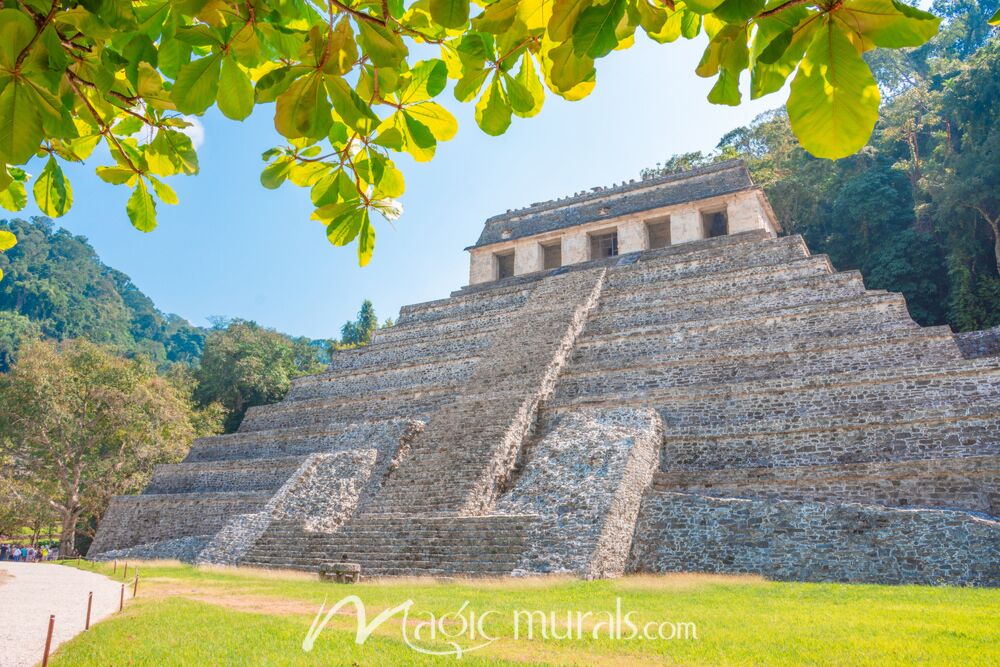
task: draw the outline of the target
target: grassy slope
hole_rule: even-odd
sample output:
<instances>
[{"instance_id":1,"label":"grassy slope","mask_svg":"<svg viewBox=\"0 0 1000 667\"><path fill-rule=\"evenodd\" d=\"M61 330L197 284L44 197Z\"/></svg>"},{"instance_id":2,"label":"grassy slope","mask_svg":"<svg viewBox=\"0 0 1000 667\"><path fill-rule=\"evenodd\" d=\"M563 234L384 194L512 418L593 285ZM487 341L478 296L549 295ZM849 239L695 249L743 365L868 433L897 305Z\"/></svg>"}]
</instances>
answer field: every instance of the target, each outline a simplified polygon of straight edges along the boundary
<instances>
[{"instance_id":1,"label":"grassy slope","mask_svg":"<svg viewBox=\"0 0 1000 667\"><path fill-rule=\"evenodd\" d=\"M174 564L141 564L139 596L121 614L103 622L63 647L51 664L58 666L101 665L386 665L437 664L452 660L421 656L407 648L400 637L398 620L385 623L363 647L353 644L354 617L338 616L317 640L312 654L303 653L300 644L320 603L354 593L365 602L369 617L410 597L417 603L413 611L428 610L440 615L455 610L467 599L470 609L500 611L488 624L489 632L506 638L463 658L463 665L510 664L535 661L551 664L587 664L781 665L1000 664L1000 591L978 589L779 583L753 579L688 575L628 578L615 581L527 580L442 583L416 580L343 586L323 584L302 576L214 569L202 570ZM511 619L515 609L614 611L616 597L641 620L691 621L698 625L698 641L620 641L608 639L514 641ZM84 568L110 571L110 566L83 564Z\"/></svg>"}]
</instances>

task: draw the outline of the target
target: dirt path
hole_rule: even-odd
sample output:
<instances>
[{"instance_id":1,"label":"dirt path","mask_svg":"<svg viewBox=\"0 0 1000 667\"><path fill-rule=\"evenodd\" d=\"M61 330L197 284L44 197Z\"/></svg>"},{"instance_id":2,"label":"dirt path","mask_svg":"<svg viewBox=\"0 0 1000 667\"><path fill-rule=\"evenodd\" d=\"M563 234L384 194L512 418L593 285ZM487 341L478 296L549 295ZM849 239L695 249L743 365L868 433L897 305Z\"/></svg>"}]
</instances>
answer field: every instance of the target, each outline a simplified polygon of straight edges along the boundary
<instances>
[{"instance_id":1,"label":"dirt path","mask_svg":"<svg viewBox=\"0 0 1000 667\"><path fill-rule=\"evenodd\" d=\"M4 667L28 667L40 663L43 654L49 615L55 615L52 651L61 643L69 640L84 629L88 593L93 591L94 597L91 618L92 624L118 610L121 584L98 574L52 564L13 563L0 561L0 608L8 611L0 628L0 654Z\"/></svg>"}]
</instances>

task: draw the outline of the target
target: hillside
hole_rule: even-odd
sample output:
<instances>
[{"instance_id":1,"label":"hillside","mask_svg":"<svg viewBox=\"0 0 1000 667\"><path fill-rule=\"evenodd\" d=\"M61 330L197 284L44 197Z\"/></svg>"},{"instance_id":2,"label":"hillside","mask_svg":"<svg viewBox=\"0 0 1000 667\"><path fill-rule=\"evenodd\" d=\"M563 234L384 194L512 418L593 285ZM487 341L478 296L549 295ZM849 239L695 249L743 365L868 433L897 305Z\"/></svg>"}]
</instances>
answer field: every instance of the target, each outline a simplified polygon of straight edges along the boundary
<instances>
[{"instance_id":1,"label":"hillside","mask_svg":"<svg viewBox=\"0 0 1000 667\"><path fill-rule=\"evenodd\" d=\"M18 245L0 256L0 266L5 276L0 283L0 371L7 368L19 343L26 338L41 336L57 340L83 338L95 343L111 346L126 354L143 353L162 367L170 363L196 364L202 356L210 329L193 325L179 315L163 313L124 273L104 264L86 238L57 227L46 218L0 220L0 228L12 231L18 236ZM317 357L326 358L327 341L303 339L292 340L315 346Z\"/></svg>"}]
</instances>

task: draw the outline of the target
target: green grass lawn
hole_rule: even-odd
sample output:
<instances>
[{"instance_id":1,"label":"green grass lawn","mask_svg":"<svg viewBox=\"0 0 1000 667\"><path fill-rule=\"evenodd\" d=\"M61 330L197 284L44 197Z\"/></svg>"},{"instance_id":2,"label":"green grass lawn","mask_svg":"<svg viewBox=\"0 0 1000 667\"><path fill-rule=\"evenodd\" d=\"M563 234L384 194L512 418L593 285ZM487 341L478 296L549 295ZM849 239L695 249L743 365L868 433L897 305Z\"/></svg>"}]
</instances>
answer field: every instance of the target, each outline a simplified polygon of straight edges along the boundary
<instances>
[{"instance_id":1,"label":"green grass lawn","mask_svg":"<svg viewBox=\"0 0 1000 667\"><path fill-rule=\"evenodd\" d=\"M1000 591L969 588L780 583L751 578L681 575L584 582L570 579L455 581L394 580L349 586L321 583L302 574L203 568L164 563L140 563L139 595L125 609L62 647L49 664L60 666L107 665L411 665L456 663L456 658L423 655L409 648L403 640L401 614L382 624L362 646L354 643L355 616L350 607L342 610L316 639L312 653L302 651L302 642L321 603L332 604L348 594L360 596L370 620L381 611L413 599L406 631L412 642L418 628L423 633L420 647L446 651L448 644L428 638L428 611L438 617L466 606L462 616L493 610L482 626L497 641L463 656L460 664L699 665L881 665L904 664L947 665L1000 665ZM573 638L540 637L537 624L532 640L514 636L514 616L517 609L557 613L556 635L567 634L566 612L614 612L617 598L639 628L649 621L694 622L698 639L617 639L608 637L607 624L597 627L599 637L592 637L596 618L572 619ZM484 641L465 634L457 642L466 649ZM81 567L111 574L111 565L83 563ZM446 618L446 630L457 634L462 627L455 617Z\"/></svg>"}]
</instances>

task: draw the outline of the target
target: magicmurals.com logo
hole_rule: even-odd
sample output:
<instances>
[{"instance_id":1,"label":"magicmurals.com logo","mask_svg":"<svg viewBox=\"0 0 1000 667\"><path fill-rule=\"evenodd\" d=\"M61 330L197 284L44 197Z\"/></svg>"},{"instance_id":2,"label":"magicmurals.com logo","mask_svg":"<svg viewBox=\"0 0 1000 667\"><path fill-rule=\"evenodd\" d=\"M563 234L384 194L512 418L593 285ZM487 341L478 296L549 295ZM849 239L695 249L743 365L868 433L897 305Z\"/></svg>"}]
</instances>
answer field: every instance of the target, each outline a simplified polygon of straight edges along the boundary
<instances>
[{"instance_id":1,"label":"magicmurals.com logo","mask_svg":"<svg viewBox=\"0 0 1000 667\"><path fill-rule=\"evenodd\" d=\"M465 601L458 610L441 615L423 611L410 612L415 603L411 599L381 612L368 623L364 602L354 594L342 599L327 610L324 600L302 644L303 651L311 651L320 633L339 611L346 606L353 606L356 619L355 643L362 646L376 629L399 614L400 636L410 649L423 654L461 658L465 654L488 646L502 637L491 635L486 624L502 620L502 613L494 610L477 611L469 608L469 601ZM623 611L621 599L616 597L614 612L513 610L511 620L514 640L572 640L605 638L624 641L651 641L698 640L696 624L688 622L657 621L639 622L634 611ZM431 642L442 644L448 648L433 648Z\"/></svg>"}]
</instances>

